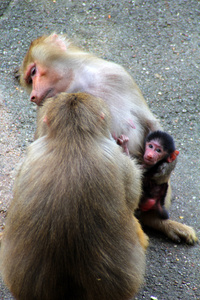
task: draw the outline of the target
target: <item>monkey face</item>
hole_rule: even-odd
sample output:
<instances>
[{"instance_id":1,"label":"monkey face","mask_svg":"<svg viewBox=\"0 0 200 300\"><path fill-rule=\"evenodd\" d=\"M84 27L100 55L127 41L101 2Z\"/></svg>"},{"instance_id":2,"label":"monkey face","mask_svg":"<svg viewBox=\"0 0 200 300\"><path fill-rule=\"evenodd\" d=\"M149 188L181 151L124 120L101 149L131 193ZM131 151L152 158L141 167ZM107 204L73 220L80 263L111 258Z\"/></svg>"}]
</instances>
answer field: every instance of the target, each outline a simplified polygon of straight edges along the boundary
<instances>
[{"instance_id":1,"label":"monkey face","mask_svg":"<svg viewBox=\"0 0 200 300\"><path fill-rule=\"evenodd\" d=\"M162 145L158 142L160 141L151 140L150 142L146 142L145 149L144 158L143 156L144 164L150 167L154 165L165 157L167 153L164 151Z\"/></svg>"}]
</instances>

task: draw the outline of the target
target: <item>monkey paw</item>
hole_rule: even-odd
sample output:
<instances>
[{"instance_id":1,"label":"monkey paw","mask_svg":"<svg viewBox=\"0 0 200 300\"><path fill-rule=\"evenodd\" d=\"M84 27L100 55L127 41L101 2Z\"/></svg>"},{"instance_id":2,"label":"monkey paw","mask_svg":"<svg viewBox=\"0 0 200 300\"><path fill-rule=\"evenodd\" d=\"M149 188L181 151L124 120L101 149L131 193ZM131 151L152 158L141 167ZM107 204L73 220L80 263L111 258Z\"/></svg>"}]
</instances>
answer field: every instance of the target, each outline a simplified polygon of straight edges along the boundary
<instances>
[{"instance_id":1,"label":"monkey paw","mask_svg":"<svg viewBox=\"0 0 200 300\"><path fill-rule=\"evenodd\" d=\"M186 243L192 245L196 243L198 239L196 235L195 230L191 227L187 225L171 220L164 221L168 223L166 227L167 228L166 233L167 236L176 242L180 243L181 241L185 241Z\"/></svg>"},{"instance_id":2,"label":"monkey paw","mask_svg":"<svg viewBox=\"0 0 200 300\"><path fill-rule=\"evenodd\" d=\"M198 240L194 229L191 227L187 225L179 223L180 222L174 221L169 219L163 220L158 217L154 211L150 211L146 212L143 212L140 217L140 219L143 224L162 232L169 238L175 242L178 243L185 241L187 244L191 245L195 244Z\"/></svg>"},{"instance_id":3,"label":"monkey paw","mask_svg":"<svg viewBox=\"0 0 200 300\"><path fill-rule=\"evenodd\" d=\"M118 145L120 145L125 153L128 155L129 155L129 152L127 144L128 144L129 138L127 136L123 135L120 136L120 137L116 139Z\"/></svg>"}]
</instances>

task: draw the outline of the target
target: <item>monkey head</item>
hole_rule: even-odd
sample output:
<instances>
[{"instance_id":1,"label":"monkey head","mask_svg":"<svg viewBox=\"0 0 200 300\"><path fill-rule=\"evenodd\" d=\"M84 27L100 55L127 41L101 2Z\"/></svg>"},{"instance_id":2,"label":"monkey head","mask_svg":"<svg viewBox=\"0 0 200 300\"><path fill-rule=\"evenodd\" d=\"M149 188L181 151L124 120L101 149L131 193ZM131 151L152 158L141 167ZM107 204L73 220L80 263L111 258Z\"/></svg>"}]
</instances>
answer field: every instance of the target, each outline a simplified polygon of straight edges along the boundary
<instances>
[{"instance_id":1,"label":"monkey head","mask_svg":"<svg viewBox=\"0 0 200 300\"><path fill-rule=\"evenodd\" d=\"M146 168L151 167L155 165L157 163L163 160L169 163L174 161L179 153L179 151L175 149L175 145L173 139L168 133L160 131L156 131L152 132L146 137L145 142L145 150L143 158L143 162Z\"/></svg>"}]
</instances>

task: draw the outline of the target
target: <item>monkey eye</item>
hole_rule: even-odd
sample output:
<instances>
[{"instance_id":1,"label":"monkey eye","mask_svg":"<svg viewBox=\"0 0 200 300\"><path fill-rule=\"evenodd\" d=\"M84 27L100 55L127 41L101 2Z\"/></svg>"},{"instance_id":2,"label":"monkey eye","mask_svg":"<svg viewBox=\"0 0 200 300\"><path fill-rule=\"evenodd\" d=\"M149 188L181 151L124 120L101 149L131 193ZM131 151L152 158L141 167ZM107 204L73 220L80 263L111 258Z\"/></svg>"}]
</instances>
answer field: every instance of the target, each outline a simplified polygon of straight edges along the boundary
<instances>
[{"instance_id":1,"label":"monkey eye","mask_svg":"<svg viewBox=\"0 0 200 300\"><path fill-rule=\"evenodd\" d=\"M31 85L32 83L32 79L35 75L37 71L35 64L32 64L29 68L29 69L25 77L25 80L28 85Z\"/></svg>"},{"instance_id":2,"label":"monkey eye","mask_svg":"<svg viewBox=\"0 0 200 300\"><path fill-rule=\"evenodd\" d=\"M31 68L30 75L31 79L36 73L36 67L35 66Z\"/></svg>"},{"instance_id":3,"label":"monkey eye","mask_svg":"<svg viewBox=\"0 0 200 300\"><path fill-rule=\"evenodd\" d=\"M161 151L162 150L158 148L157 147L156 152L160 153Z\"/></svg>"},{"instance_id":4,"label":"monkey eye","mask_svg":"<svg viewBox=\"0 0 200 300\"><path fill-rule=\"evenodd\" d=\"M153 146L152 144L151 144L149 144L149 148L151 148L152 150Z\"/></svg>"}]
</instances>

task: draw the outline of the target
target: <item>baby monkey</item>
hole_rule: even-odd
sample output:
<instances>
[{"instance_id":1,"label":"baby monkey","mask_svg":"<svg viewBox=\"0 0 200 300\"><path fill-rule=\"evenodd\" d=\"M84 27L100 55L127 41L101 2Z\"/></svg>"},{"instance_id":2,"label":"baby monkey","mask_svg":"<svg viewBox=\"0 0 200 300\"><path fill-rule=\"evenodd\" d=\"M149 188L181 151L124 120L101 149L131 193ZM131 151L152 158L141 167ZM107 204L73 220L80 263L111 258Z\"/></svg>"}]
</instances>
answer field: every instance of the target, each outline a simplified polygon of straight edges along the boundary
<instances>
[{"instance_id":1,"label":"baby monkey","mask_svg":"<svg viewBox=\"0 0 200 300\"><path fill-rule=\"evenodd\" d=\"M164 202L168 187L168 182L171 171L175 168L176 162L176 158L180 152L175 149L175 145L172 137L168 133L161 131L155 131L150 133L149 133L145 140L144 155L143 154L142 167L144 168L143 187L143 193L142 197L140 201L140 208L143 212L151 210L156 210L158 213L161 219L168 219L169 217L168 212L164 206ZM164 169L165 165L171 163L168 174L163 174L162 170Z\"/></svg>"}]
</instances>

